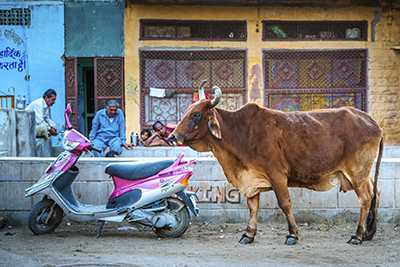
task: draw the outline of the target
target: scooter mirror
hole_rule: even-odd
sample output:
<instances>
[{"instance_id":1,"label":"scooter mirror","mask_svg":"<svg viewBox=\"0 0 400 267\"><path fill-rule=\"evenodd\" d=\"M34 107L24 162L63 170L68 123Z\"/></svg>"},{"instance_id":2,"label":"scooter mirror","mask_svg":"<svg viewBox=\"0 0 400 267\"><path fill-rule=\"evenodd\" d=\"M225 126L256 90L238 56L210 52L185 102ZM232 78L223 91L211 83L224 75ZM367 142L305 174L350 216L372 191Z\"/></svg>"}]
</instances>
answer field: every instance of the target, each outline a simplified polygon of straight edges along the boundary
<instances>
[{"instance_id":1,"label":"scooter mirror","mask_svg":"<svg viewBox=\"0 0 400 267\"><path fill-rule=\"evenodd\" d=\"M64 113L65 121L66 130L67 129L72 129L72 126L70 122L69 116L72 112L71 104L69 103L68 103Z\"/></svg>"}]
</instances>

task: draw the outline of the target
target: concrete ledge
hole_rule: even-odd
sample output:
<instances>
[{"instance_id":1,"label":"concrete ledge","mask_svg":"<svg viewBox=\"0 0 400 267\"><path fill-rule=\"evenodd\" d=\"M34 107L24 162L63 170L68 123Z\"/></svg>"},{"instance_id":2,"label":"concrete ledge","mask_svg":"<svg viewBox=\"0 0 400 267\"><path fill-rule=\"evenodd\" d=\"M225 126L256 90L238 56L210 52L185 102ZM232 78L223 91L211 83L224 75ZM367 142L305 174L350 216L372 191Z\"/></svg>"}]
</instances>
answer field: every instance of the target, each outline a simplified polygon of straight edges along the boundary
<instances>
[{"instance_id":1,"label":"concrete ledge","mask_svg":"<svg viewBox=\"0 0 400 267\"><path fill-rule=\"evenodd\" d=\"M186 157L213 157L213 154L210 152L198 152L194 150L189 147L183 146L176 147L135 147L129 150L124 150L120 157L176 157L180 153L184 153Z\"/></svg>"},{"instance_id":2,"label":"concrete ledge","mask_svg":"<svg viewBox=\"0 0 400 267\"><path fill-rule=\"evenodd\" d=\"M244 196L227 182L221 167L215 158L207 156L196 157L198 163L194 169L194 173L189 185L190 189L196 193L201 211L201 220L218 220L226 222L244 222L249 215ZM0 212L15 216L17 221L22 218L20 214L25 214L39 198L29 199L24 198L24 189L35 182L54 158L21 158L12 157L8 158L0 158ZM315 192L307 189L291 188L290 193L295 214L298 221L307 220L317 220L334 219L342 213L348 211L358 214L359 210L358 201L354 192L342 193L336 188L326 192ZM167 157L155 158L144 157L140 158L81 158L77 164L80 171L79 177L73 185L73 189L79 201L97 204L105 203L107 198L113 187L111 179L104 172L105 167L109 162L146 161L165 160ZM382 158L379 186L381 193L380 212L382 221L400 221L400 158ZM261 194L260 205L260 220L266 221L279 217L280 212L274 192L266 192Z\"/></svg>"}]
</instances>

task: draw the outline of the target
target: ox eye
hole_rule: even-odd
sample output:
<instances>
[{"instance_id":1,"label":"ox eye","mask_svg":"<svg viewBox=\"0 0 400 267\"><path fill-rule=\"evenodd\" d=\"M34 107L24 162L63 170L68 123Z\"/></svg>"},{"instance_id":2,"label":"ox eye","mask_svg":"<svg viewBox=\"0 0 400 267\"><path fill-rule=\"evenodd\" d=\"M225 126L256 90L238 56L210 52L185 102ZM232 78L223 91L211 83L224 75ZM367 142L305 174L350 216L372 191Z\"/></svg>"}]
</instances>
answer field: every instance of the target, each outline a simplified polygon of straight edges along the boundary
<instances>
[{"instance_id":1,"label":"ox eye","mask_svg":"<svg viewBox=\"0 0 400 267\"><path fill-rule=\"evenodd\" d=\"M202 118L202 113L194 113L192 117L192 122L195 124L201 123L200 122Z\"/></svg>"}]
</instances>

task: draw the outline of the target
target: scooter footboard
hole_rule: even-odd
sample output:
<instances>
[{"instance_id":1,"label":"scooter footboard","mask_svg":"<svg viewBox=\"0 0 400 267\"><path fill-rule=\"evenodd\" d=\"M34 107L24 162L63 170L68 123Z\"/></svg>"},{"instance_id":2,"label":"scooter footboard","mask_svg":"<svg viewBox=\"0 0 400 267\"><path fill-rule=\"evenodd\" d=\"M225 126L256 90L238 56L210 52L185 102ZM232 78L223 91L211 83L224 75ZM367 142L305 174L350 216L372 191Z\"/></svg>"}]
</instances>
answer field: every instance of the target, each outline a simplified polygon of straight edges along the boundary
<instances>
[{"instance_id":1,"label":"scooter footboard","mask_svg":"<svg viewBox=\"0 0 400 267\"><path fill-rule=\"evenodd\" d=\"M76 178L79 173L79 169L75 166L74 166L69 170L63 174L53 182L53 186L56 191L60 193L63 198L70 203L75 206L78 206L78 204L75 197L71 186L73 182Z\"/></svg>"},{"instance_id":2,"label":"scooter footboard","mask_svg":"<svg viewBox=\"0 0 400 267\"><path fill-rule=\"evenodd\" d=\"M134 204L141 199L142 195L142 190L138 189L134 189L134 190L128 192L120 196L114 198L110 198L106 206L107 209L118 208L128 206L130 206Z\"/></svg>"}]
</instances>

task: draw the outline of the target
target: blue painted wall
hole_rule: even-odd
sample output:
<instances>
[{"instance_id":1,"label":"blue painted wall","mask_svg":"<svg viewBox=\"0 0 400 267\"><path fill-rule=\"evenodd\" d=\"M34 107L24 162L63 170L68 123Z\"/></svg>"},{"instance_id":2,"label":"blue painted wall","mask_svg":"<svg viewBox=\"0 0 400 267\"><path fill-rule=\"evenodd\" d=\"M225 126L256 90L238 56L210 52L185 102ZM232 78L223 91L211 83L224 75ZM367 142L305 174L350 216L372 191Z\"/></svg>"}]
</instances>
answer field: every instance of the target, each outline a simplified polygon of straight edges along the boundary
<instances>
[{"instance_id":1,"label":"blue painted wall","mask_svg":"<svg viewBox=\"0 0 400 267\"><path fill-rule=\"evenodd\" d=\"M0 51L6 50L11 51L6 47L20 51L21 57L17 57L18 53L13 57L0 57L0 62L25 62L23 69L12 69L0 68L0 91L6 91L15 87L15 95L25 95L28 101L28 103L40 97L45 90L49 88L54 88L57 92L57 100L51 111L52 118L57 123L57 127L61 129L63 125L63 113L65 102L64 63L62 58L64 53L64 5L62 1L15 1L11 2L1 3L0 9L19 8L31 8L31 26L10 26L0 25ZM57 143L58 139L53 141Z\"/></svg>"}]
</instances>

